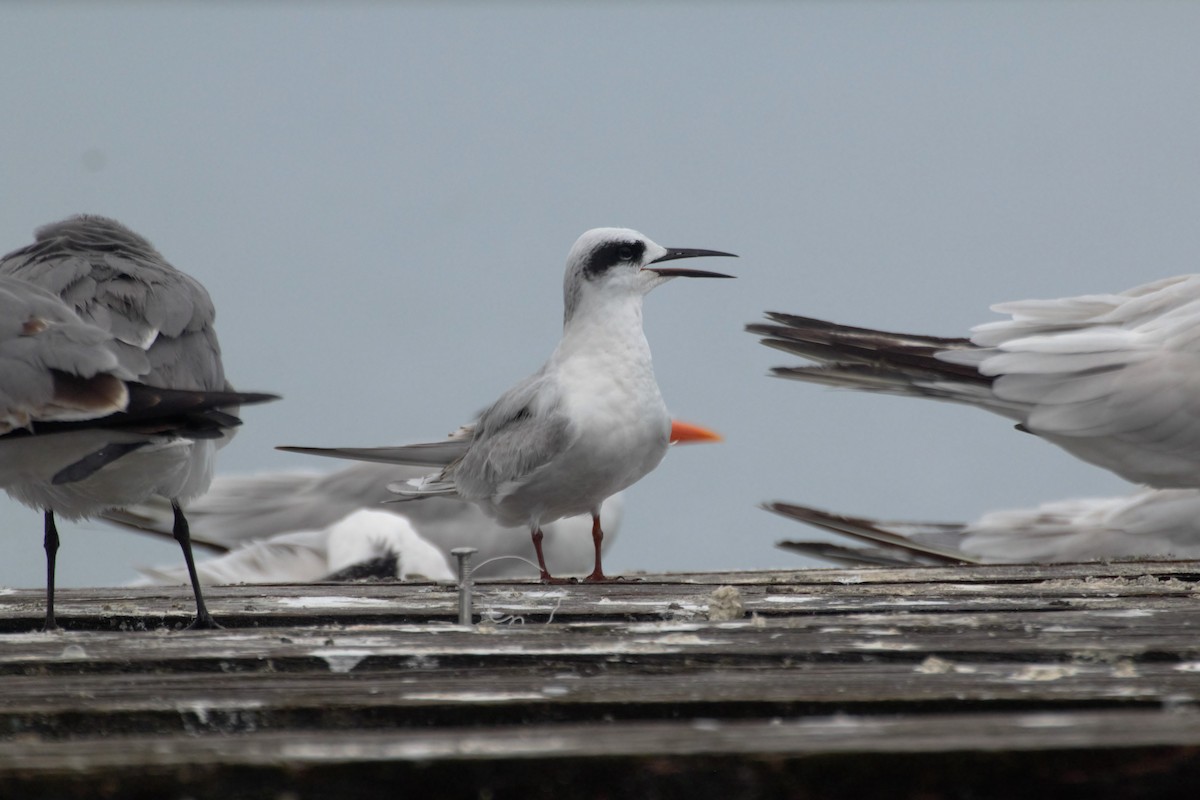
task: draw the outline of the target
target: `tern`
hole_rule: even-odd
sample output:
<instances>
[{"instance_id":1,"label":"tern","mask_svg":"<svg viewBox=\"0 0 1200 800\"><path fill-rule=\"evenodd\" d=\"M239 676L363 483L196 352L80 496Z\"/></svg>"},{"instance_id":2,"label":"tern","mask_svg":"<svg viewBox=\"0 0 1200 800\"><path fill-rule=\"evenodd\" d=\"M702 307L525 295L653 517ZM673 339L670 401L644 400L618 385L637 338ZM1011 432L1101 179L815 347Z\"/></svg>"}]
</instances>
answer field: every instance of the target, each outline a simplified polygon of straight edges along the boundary
<instances>
[{"instance_id":1,"label":"tern","mask_svg":"<svg viewBox=\"0 0 1200 800\"><path fill-rule=\"evenodd\" d=\"M420 480L396 485L402 497L454 496L475 503L489 516L508 528L524 525L530 530L542 581L553 581L542 550L543 523L583 513L591 514L594 566L586 581L603 581L600 507L604 499L635 483L656 467L667 451L671 424L653 372L650 349L642 327L643 296L674 277L729 278L720 273L668 266L667 262L694 257L734 256L720 251L662 247L633 229L601 228L584 232L569 252L564 280L564 322L562 339L543 367L499 397L478 419L444 441L400 447L366 448L282 447L288 451L377 462L409 464L441 469Z\"/></svg>"},{"instance_id":2,"label":"tern","mask_svg":"<svg viewBox=\"0 0 1200 800\"><path fill-rule=\"evenodd\" d=\"M57 360L35 357L29 343L53 332L57 327L42 313L3 322L19 334L4 344L23 348L27 357L21 371L5 371L3 394L43 392L48 381L58 396L68 389L72 400L107 383L113 400L90 418L64 419L61 399L41 413L24 411L8 417L24 424L0 439L0 473L5 491L20 502L44 511L44 544L47 560L47 605L44 629L54 631L54 575L59 539L54 516L76 519L93 516L106 509L138 503L155 494L171 499L175 537L183 551L195 594L197 614L193 627L215 627L197 581L186 518L179 504L202 493L211 481L215 451L230 439L240 421L233 413L239 405L276 399L274 395L235 392L225 379L213 323L214 307L200 283L171 266L145 239L111 219L81 215L39 228L34 243L0 258L0 278L30 284L53 297L111 353L111 362L91 362L81 358L65 363L73 351L54 339L46 348Z\"/></svg>"},{"instance_id":3,"label":"tern","mask_svg":"<svg viewBox=\"0 0 1200 800\"><path fill-rule=\"evenodd\" d=\"M529 577L528 560L520 557L520 538L485 515L476 504L450 497L431 497L419 503L391 503L387 484L423 477L428 468L362 462L328 474L292 471L216 477L208 492L187 506L192 542L224 552L219 556L196 564L201 582L275 583L323 580L357 562L386 562L385 548L395 553L390 578L402 578L412 571L433 579L442 576L429 568L425 549L429 547L448 565L453 548L470 547L477 550L475 577ZM543 524L548 565L554 573L583 576L591 568L590 517L586 514ZM171 505L161 498L151 498L139 505L102 512L102 519L125 528L161 535L172 535ZM720 435L698 425L672 420L671 444L716 442ZM605 549L612 543L623 512L622 492L605 499L600 512L606 521ZM140 569L149 583L177 583L181 571L170 566ZM391 514L392 524L377 514Z\"/></svg>"},{"instance_id":4,"label":"tern","mask_svg":"<svg viewBox=\"0 0 1200 800\"><path fill-rule=\"evenodd\" d=\"M782 367L772 370L779 376L847 388L945 400L979 407L1017 421L1017 429L1038 435L1083 460L1105 468L1133 482L1159 488L1200 488L1200 275L1184 275L1142 285L1120 293L1006 303L992 307L1011 318L974 327L970 338L947 338L870 330L783 313L768 313L771 324L750 324L746 330L764 337L764 344L819 362L816 366Z\"/></svg>"},{"instance_id":5,"label":"tern","mask_svg":"<svg viewBox=\"0 0 1200 800\"><path fill-rule=\"evenodd\" d=\"M1130 495L1117 497L1083 498L1045 503L1033 508L991 511L971 523L942 523L878 520L842 515L790 503L770 503L766 508L787 517L871 544L871 549L844 548L812 542L779 542L781 547L845 564L1047 563L1137 558L1200 558L1200 489L1146 489Z\"/></svg>"}]
</instances>

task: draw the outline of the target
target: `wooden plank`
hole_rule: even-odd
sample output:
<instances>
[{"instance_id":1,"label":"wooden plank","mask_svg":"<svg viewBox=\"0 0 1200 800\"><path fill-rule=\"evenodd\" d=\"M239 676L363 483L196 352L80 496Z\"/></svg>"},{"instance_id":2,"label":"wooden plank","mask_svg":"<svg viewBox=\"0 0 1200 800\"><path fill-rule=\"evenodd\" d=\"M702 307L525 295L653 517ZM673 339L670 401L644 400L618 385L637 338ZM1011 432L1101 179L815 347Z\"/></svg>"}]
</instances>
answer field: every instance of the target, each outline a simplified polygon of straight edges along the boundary
<instances>
[{"instance_id":1,"label":"wooden plank","mask_svg":"<svg viewBox=\"0 0 1200 800\"><path fill-rule=\"evenodd\" d=\"M42 618L41 592L0 590L0 789L32 797L141 796L381 796L413 781L438 781L445 795L514 791L526 796L747 796L755 792L821 797L872 796L883 773L890 789L909 788L929 796L1005 797L1034 779L1104 797L1125 778L1161 794L1172 781L1200 778L1200 640L1196 639L1200 563L1126 562L1109 564L798 571L657 576L617 584L549 586L523 581L480 584L476 608L485 624L458 627L454 587L427 583L213 588L209 604L228 629L197 632L173 630L190 618L187 588L68 590L59 594L60 619L75 630L52 634L30 632Z\"/></svg>"},{"instance_id":2,"label":"wooden plank","mask_svg":"<svg viewBox=\"0 0 1200 800\"><path fill-rule=\"evenodd\" d=\"M303 797L394 797L407 789L440 797L518 796L538 798L636 796L738 797L755 796L832 797L896 796L959 797L1010 797L1014 787L1067 788L1074 794L1100 798L1170 796L1200 777L1199 720L1196 716L1143 711L1075 714L1069 720L1053 714L958 715L904 719L873 717L744 722L711 720L497 729L322 733L292 731L184 738L92 739L67 743L15 743L0 751L0 778L15 797L70 797L163 796L179 792L195 798L259 797L294 792ZM954 757L946 757L946 741L955 741Z\"/></svg>"},{"instance_id":3,"label":"wooden plank","mask_svg":"<svg viewBox=\"0 0 1200 800\"><path fill-rule=\"evenodd\" d=\"M444 624L395 626L361 625L315 628L296 627L202 633L78 632L50 637L39 634L10 634L0 652L0 675L134 672L270 672L405 669L436 663L444 667L477 667L485 662L507 666L702 663L711 668L809 663L918 663L933 655L952 660L1053 663L1115 660L1192 662L1200 658L1200 645L1192 625L1195 614L1190 607L1128 617L1116 612L1058 612L1047 621L1030 616L911 615L903 618L840 615L819 625L819 620L714 623L692 622L526 625L498 627L486 633Z\"/></svg>"},{"instance_id":4,"label":"wooden plank","mask_svg":"<svg viewBox=\"0 0 1200 800\"><path fill-rule=\"evenodd\" d=\"M630 719L789 717L797 715L890 713L924 714L951 709L980 710L1144 708L1186 710L1198 708L1196 674L1166 665L1044 665L956 663L945 671L901 665L804 665L788 669L653 674L614 670L592 675L575 672L544 674L494 669L419 672L401 675L371 672L340 676L277 673L162 676L65 676L52 682L41 679L6 679L0 727L10 735L31 734L53 738L151 732L167 734L227 733L287 728L336 730L383 726L400 728L463 724L513 725Z\"/></svg>"},{"instance_id":5,"label":"wooden plank","mask_svg":"<svg viewBox=\"0 0 1200 800\"><path fill-rule=\"evenodd\" d=\"M498 619L516 616L537 620L626 619L700 618L706 615L713 589L720 585L737 586L748 613L777 616L820 611L921 610L937 613L956 609L974 612L1043 608L1046 603L1068 604L1089 600L1101 605L1124 606L1131 598L1194 597L1199 574L1196 562L1128 562L1108 565L1066 565L1063 572L1025 566L841 570L814 570L810 573L839 572L839 580L781 582L796 573L730 573L724 583L711 576L684 576L679 583L653 579L609 585L542 586L533 582L485 583L478 586L477 612ZM380 583L356 585L349 593L336 586L221 587L211 590L210 605L215 615L230 627L254 626L289 619L297 623L317 622L336 617L345 621L421 622L456 619L456 595L450 585ZM184 626L190 620L191 598L185 587L135 589L62 590L56 598L57 614L72 628L131 629ZM36 629L44 612L44 596L34 590L1 590L0 632ZM923 583L912 576L936 572L940 579Z\"/></svg>"}]
</instances>

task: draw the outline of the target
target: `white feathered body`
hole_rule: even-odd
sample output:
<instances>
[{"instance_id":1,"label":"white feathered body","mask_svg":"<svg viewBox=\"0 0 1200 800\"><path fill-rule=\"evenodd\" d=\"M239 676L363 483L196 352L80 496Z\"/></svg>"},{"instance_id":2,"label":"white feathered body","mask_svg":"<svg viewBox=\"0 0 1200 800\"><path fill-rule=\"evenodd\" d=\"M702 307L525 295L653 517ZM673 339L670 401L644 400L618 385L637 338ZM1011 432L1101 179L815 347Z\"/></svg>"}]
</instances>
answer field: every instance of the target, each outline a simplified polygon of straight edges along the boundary
<instances>
[{"instance_id":1,"label":"white feathered body","mask_svg":"<svg viewBox=\"0 0 1200 800\"><path fill-rule=\"evenodd\" d=\"M506 394L482 416L476 428L476 442L452 472L459 497L474 502L504 526L537 525L561 518L598 511L603 500L638 481L658 465L668 449L671 422L654 376L649 346L642 331L641 304L639 297L636 302L612 303L603 315L577 315L544 368L534 378ZM512 480L496 480L489 461L495 451L485 445L492 417L511 418L513 404L524 400L529 403L528 412L554 438L543 445L559 451L549 462Z\"/></svg>"}]
</instances>

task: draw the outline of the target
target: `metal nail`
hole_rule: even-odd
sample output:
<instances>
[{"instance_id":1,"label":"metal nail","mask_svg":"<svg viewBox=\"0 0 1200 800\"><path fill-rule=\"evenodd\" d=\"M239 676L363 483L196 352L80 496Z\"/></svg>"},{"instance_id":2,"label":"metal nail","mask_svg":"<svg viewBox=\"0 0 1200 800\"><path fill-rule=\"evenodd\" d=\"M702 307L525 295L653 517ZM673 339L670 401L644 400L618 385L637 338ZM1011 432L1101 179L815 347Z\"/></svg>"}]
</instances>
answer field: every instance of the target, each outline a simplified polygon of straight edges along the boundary
<instances>
[{"instance_id":1,"label":"metal nail","mask_svg":"<svg viewBox=\"0 0 1200 800\"><path fill-rule=\"evenodd\" d=\"M459 547L451 550L451 554L457 559L458 587L458 621L460 625L473 625L472 598L472 587L470 563L470 557L479 551L475 548L469 547Z\"/></svg>"}]
</instances>

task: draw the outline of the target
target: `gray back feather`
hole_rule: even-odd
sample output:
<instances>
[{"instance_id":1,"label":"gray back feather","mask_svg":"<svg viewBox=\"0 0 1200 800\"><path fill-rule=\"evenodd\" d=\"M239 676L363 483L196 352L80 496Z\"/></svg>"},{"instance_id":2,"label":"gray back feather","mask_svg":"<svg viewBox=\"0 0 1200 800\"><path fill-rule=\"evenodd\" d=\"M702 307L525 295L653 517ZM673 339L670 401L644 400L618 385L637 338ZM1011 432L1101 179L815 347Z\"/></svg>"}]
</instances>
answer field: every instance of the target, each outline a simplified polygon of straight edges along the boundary
<instances>
[{"instance_id":1,"label":"gray back feather","mask_svg":"<svg viewBox=\"0 0 1200 800\"><path fill-rule=\"evenodd\" d=\"M150 370L139 379L150 385L182 389L226 390L226 386L214 324L215 311L208 293L200 283L173 267L148 241L114 220L85 214L39 228L35 243L0 258L0 274L24 279L61 296L83 319L104 328L127 346L147 351Z\"/></svg>"}]
</instances>

